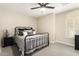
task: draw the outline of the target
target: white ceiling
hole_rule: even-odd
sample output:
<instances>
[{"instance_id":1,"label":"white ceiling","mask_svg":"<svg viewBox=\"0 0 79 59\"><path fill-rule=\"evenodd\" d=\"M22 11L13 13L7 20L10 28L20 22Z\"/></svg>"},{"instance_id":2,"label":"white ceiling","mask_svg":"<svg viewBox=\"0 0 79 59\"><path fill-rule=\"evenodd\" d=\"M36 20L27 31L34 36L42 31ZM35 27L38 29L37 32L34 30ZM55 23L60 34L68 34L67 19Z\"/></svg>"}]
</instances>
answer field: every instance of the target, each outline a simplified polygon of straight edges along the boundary
<instances>
[{"instance_id":1,"label":"white ceiling","mask_svg":"<svg viewBox=\"0 0 79 59\"><path fill-rule=\"evenodd\" d=\"M59 13L73 9L78 8L79 8L79 4L71 3L52 3L48 4L48 6L52 6L56 8L54 9L46 9L46 11L42 11L44 12L40 11L40 9L31 10L30 8L34 7L38 7L39 5L35 3L0 3L0 7L2 8L6 8L8 10L14 11L22 14L34 17L38 17L46 15L52 13Z\"/></svg>"}]
</instances>

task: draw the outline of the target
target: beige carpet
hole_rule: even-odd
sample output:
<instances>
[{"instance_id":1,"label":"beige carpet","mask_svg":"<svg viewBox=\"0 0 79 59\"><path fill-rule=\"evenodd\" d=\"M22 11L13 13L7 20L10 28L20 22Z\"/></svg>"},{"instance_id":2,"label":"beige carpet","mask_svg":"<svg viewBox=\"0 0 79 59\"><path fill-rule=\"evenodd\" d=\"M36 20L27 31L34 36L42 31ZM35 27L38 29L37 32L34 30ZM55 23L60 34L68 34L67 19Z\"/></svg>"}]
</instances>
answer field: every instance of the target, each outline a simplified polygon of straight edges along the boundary
<instances>
[{"instance_id":1,"label":"beige carpet","mask_svg":"<svg viewBox=\"0 0 79 59\"><path fill-rule=\"evenodd\" d=\"M35 52L32 56L79 56L79 50L75 50L74 47L69 46L57 43L53 44L51 44L47 47L44 48L39 51ZM0 55L3 56L16 56L17 55L18 57L19 54L17 49L16 46L10 47L12 46L7 46L9 47L1 48L1 52Z\"/></svg>"}]
</instances>

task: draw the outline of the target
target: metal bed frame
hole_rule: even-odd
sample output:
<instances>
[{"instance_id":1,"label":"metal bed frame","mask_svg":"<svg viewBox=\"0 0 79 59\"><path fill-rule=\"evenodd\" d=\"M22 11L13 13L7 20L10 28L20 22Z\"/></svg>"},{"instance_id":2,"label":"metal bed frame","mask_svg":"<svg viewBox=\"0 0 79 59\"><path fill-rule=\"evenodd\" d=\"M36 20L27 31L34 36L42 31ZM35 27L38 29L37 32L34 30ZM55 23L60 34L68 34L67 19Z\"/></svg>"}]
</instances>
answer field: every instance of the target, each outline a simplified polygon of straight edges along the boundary
<instances>
[{"instance_id":1,"label":"metal bed frame","mask_svg":"<svg viewBox=\"0 0 79 59\"><path fill-rule=\"evenodd\" d=\"M37 34L30 35L26 35L24 39L24 51L22 53L23 56L30 55L34 53L34 52L39 50L47 46L49 46L49 33L35 33ZM32 45L32 49L27 49L27 41L29 41L33 43L34 42L36 45L35 47L34 44ZM17 33L16 34L17 28L19 29L20 28L28 28L26 27L16 27L15 30L15 37ZM41 43L42 42L40 45L40 39L41 41L42 39ZM39 44L37 45L37 40ZM44 40L47 39L47 41ZM34 39L35 41L32 40ZM29 52L30 50L30 54ZM40 35L40 36L39 37L39 35ZM37 36L38 37L36 37L36 36ZM16 44L17 44L17 43L16 42ZM34 37L34 36L35 36L35 37ZM36 43L35 43L35 42L36 42Z\"/></svg>"}]
</instances>

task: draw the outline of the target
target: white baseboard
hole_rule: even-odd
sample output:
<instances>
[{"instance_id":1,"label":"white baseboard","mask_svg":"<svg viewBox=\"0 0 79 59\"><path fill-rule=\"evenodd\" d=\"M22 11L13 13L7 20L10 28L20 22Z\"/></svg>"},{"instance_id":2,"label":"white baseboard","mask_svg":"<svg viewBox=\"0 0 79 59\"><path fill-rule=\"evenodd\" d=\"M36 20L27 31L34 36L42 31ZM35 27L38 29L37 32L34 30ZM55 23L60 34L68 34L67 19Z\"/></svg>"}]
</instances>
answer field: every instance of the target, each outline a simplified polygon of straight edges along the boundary
<instances>
[{"instance_id":1,"label":"white baseboard","mask_svg":"<svg viewBox=\"0 0 79 59\"><path fill-rule=\"evenodd\" d=\"M56 41L56 42L67 45L74 47L74 44L71 44L66 42L60 41Z\"/></svg>"},{"instance_id":2,"label":"white baseboard","mask_svg":"<svg viewBox=\"0 0 79 59\"><path fill-rule=\"evenodd\" d=\"M55 41L51 41L48 43L55 43Z\"/></svg>"}]
</instances>

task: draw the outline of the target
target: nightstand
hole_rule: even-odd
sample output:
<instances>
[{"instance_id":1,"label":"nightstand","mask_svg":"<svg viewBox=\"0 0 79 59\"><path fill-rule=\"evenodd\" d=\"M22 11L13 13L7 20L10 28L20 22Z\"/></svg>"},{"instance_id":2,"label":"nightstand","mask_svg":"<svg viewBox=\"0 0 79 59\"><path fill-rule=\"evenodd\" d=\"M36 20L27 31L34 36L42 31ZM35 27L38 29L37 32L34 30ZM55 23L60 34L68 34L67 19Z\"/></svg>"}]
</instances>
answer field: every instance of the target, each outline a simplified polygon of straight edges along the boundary
<instances>
[{"instance_id":1,"label":"nightstand","mask_svg":"<svg viewBox=\"0 0 79 59\"><path fill-rule=\"evenodd\" d=\"M78 50L79 50L79 35L75 35L75 49Z\"/></svg>"},{"instance_id":2,"label":"nightstand","mask_svg":"<svg viewBox=\"0 0 79 59\"><path fill-rule=\"evenodd\" d=\"M15 43L14 37L10 36L12 37L4 37L3 43L3 47L10 46L14 45Z\"/></svg>"}]
</instances>

